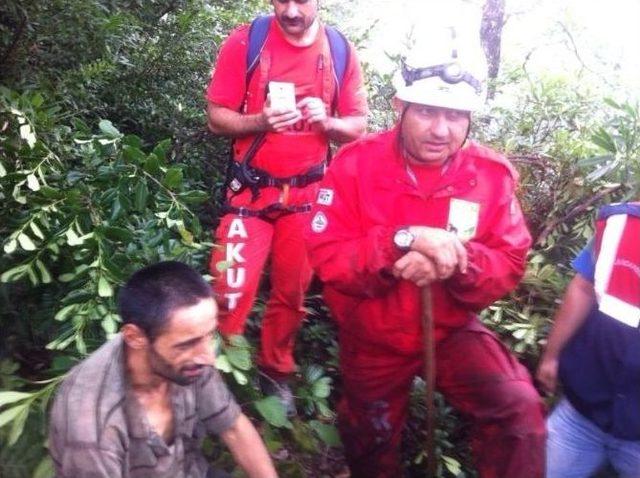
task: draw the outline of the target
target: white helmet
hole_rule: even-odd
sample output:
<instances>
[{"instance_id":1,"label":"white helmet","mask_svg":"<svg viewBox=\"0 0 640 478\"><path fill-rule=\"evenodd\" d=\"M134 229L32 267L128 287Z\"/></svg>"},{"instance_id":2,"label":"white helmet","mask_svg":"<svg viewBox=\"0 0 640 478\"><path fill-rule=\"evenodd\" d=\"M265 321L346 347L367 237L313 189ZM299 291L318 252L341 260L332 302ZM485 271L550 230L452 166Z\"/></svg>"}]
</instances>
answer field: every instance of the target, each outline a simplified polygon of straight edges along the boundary
<instances>
[{"instance_id":1,"label":"white helmet","mask_svg":"<svg viewBox=\"0 0 640 478\"><path fill-rule=\"evenodd\" d=\"M429 42L416 43L402 63L393 80L397 99L408 102L466 111L475 111L483 107L485 96L486 65L482 51L479 46L470 41L463 45L456 37L456 30L452 27L437 30L435 37L432 30Z\"/></svg>"}]
</instances>

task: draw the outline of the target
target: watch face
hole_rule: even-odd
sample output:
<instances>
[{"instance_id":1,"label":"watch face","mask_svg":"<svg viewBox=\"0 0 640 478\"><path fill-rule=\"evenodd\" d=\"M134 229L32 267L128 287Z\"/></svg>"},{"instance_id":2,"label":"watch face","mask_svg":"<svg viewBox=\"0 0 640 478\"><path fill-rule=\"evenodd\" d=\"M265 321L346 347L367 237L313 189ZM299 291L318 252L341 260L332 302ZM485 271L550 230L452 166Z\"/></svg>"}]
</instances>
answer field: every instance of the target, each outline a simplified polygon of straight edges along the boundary
<instances>
[{"instance_id":1,"label":"watch face","mask_svg":"<svg viewBox=\"0 0 640 478\"><path fill-rule=\"evenodd\" d=\"M394 243L399 249L404 250L409 249L415 237L409 231L405 229L401 229L395 233L394 238Z\"/></svg>"}]
</instances>

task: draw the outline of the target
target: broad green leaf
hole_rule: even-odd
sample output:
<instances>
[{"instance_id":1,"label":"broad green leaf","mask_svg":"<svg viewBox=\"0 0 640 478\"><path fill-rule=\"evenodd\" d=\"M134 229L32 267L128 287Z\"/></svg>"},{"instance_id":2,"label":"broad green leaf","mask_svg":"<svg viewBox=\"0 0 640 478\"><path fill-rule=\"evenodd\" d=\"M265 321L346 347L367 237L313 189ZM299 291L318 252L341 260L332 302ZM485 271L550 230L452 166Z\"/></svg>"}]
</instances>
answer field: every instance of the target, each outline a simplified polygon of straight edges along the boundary
<instances>
[{"instance_id":1,"label":"broad green leaf","mask_svg":"<svg viewBox=\"0 0 640 478\"><path fill-rule=\"evenodd\" d=\"M14 239L13 238L4 245L4 249L5 253L10 254L14 252L16 250L17 246L17 241Z\"/></svg>"},{"instance_id":2,"label":"broad green leaf","mask_svg":"<svg viewBox=\"0 0 640 478\"><path fill-rule=\"evenodd\" d=\"M24 233L20 233L17 238L18 242L19 243L21 248L26 251L31 251L36 250L36 246L28 235Z\"/></svg>"},{"instance_id":3,"label":"broad green leaf","mask_svg":"<svg viewBox=\"0 0 640 478\"><path fill-rule=\"evenodd\" d=\"M27 187L33 191L38 191L40 188L40 184L35 174L32 173L27 176Z\"/></svg>"},{"instance_id":4,"label":"broad green leaf","mask_svg":"<svg viewBox=\"0 0 640 478\"><path fill-rule=\"evenodd\" d=\"M131 163L144 164L146 159L146 155L143 151L136 147L129 146L128 144L123 147L123 156L127 161Z\"/></svg>"},{"instance_id":5,"label":"broad green leaf","mask_svg":"<svg viewBox=\"0 0 640 478\"><path fill-rule=\"evenodd\" d=\"M599 128L596 133L592 137L592 142L604 149L612 153L617 153L617 146L614 140L608 132L603 128Z\"/></svg>"},{"instance_id":6,"label":"broad green leaf","mask_svg":"<svg viewBox=\"0 0 640 478\"><path fill-rule=\"evenodd\" d=\"M232 371L232 367L227 358L226 355L220 355L216 357L215 362L216 368L225 373L229 373Z\"/></svg>"},{"instance_id":7,"label":"broad green leaf","mask_svg":"<svg viewBox=\"0 0 640 478\"><path fill-rule=\"evenodd\" d=\"M107 136L113 138L117 138L121 136L121 133L114 126L111 121L107 120L101 120L99 123L99 130Z\"/></svg>"},{"instance_id":8,"label":"broad green leaf","mask_svg":"<svg viewBox=\"0 0 640 478\"><path fill-rule=\"evenodd\" d=\"M42 283L47 284L52 282L50 281L52 281L50 272L48 270L41 260L37 259L35 262L36 266L38 269L40 273L42 279Z\"/></svg>"},{"instance_id":9,"label":"broad green leaf","mask_svg":"<svg viewBox=\"0 0 640 478\"><path fill-rule=\"evenodd\" d=\"M45 456L40 462L36 468L31 478L49 478L55 475L54 465L52 460L49 456Z\"/></svg>"},{"instance_id":10,"label":"broad green leaf","mask_svg":"<svg viewBox=\"0 0 640 478\"><path fill-rule=\"evenodd\" d=\"M251 358L249 350L245 348L232 347L228 347L225 351L226 356L231 364L238 369L246 371L251 369Z\"/></svg>"},{"instance_id":11,"label":"broad green leaf","mask_svg":"<svg viewBox=\"0 0 640 478\"><path fill-rule=\"evenodd\" d=\"M31 229L35 236L44 241L45 237L38 225L34 222L36 221L31 221L30 226Z\"/></svg>"},{"instance_id":12,"label":"broad green leaf","mask_svg":"<svg viewBox=\"0 0 640 478\"><path fill-rule=\"evenodd\" d=\"M1 161L0 163L0 177L2 177L6 176L7 172L5 168L2 163Z\"/></svg>"},{"instance_id":13,"label":"broad green leaf","mask_svg":"<svg viewBox=\"0 0 640 478\"><path fill-rule=\"evenodd\" d=\"M141 149L143 145L142 139L138 136L132 134L128 134L122 139L123 144L137 149Z\"/></svg>"},{"instance_id":14,"label":"broad green leaf","mask_svg":"<svg viewBox=\"0 0 640 478\"><path fill-rule=\"evenodd\" d=\"M315 382L321 378L325 371L319 365L313 364L305 368L304 373L305 380L310 383Z\"/></svg>"},{"instance_id":15,"label":"broad green leaf","mask_svg":"<svg viewBox=\"0 0 640 478\"><path fill-rule=\"evenodd\" d=\"M209 194L204 191L193 190L195 191L190 191L179 194L180 199L186 203L190 204L194 204L194 205L203 203L209 199Z\"/></svg>"},{"instance_id":16,"label":"broad green leaf","mask_svg":"<svg viewBox=\"0 0 640 478\"><path fill-rule=\"evenodd\" d=\"M329 424L326 424L316 420L313 420L308 423L311 427L318 435L325 444L332 447L337 447L341 446L341 442L337 428L333 425Z\"/></svg>"},{"instance_id":17,"label":"broad green leaf","mask_svg":"<svg viewBox=\"0 0 640 478\"><path fill-rule=\"evenodd\" d=\"M454 476L458 476L461 472L461 465L458 461L453 458L446 456L442 455L442 459L444 462L445 466L449 472L453 474Z\"/></svg>"},{"instance_id":18,"label":"broad green leaf","mask_svg":"<svg viewBox=\"0 0 640 478\"><path fill-rule=\"evenodd\" d=\"M116 197L113 202L112 207L111 217L111 221L114 221L120 217L123 211L122 203L120 197L121 196L116 196Z\"/></svg>"},{"instance_id":19,"label":"broad green leaf","mask_svg":"<svg viewBox=\"0 0 640 478\"><path fill-rule=\"evenodd\" d=\"M193 234L185 228L183 224L179 224L178 231L184 243L188 245L192 245L193 243Z\"/></svg>"},{"instance_id":20,"label":"broad green leaf","mask_svg":"<svg viewBox=\"0 0 640 478\"><path fill-rule=\"evenodd\" d=\"M16 183L13 189L12 195L15 201L21 204L26 204L27 200L26 196L22 193L21 186L27 181L23 181Z\"/></svg>"},{"instance_id":21,"label":"broad green leaf","mask_svg":"<svg viewBox=\"0 0 640 478\"><path fill-rule=\"evenodd\" d=\"M324 377L313 383L312 390L314 396L320 398L326 398L330 395L331 389L330 385L331 379L330 377Z\"/></svg>"},{"instance_id":22,"label":"broad green leaf","mask_svg":"<svg viewBox=\"0 0 640 478\"><path fill-rule=\"evenodd\" d=\"M149 193L148 188L146 182L141 180L136 186L134 192L134 206L137 211L142 212L145 210Z\"/></svg>"},{"instance_id":23,"label":"broad green leaf","mask_svg":"<svg viewBox=\"0 0 640 478\"><path fill-rule=\"evenodd\" d=\"M239 385L245 385L249 382L245 374L240 371L236 369L232 369L232 374L234 378Z\"/></svg>"},{"instance_id":24,"label":"broad green leaf","mask_svg":"<svg viewBox=\"0 0 640 478\"><path fill-rule=\"evenodd\" d=\"M24 410L28 410L29 403L27 402L8 409L0 413L0 428L4 426L18 417Z\"/></svg>"},{"instance_id":25,"label":"broad green leaf","mask_svg":"<svg viewBox=\"0 0 640 478\"><path fill-rule=\"evenodd\" d=\"M78 304L71 304L64 307L57 312L54 318L57 321L63 321L73 312L78 308Z\"/></svg>"},{"instance_id":26,"label":"broad green leaf","mask_svg":"<svg viewBox=\"0 0 640 478\"><path fill-rule=\"evenodd\" d=\"M101 276L99 279L98 284L98 295L101 297L109 297L113 296L113 291L112 287L105 277Z\"/></svg>"},{"instance_id":27,"label":"broad green leaf","mask_svg":"<svg viewBox=\"0 0 640 478\"><path fill-rule=\"evenodd\" d=\"M11 446L15 444L22 433L24 428L25 423L29 413L29 401L22 406L22 408L19 413L13 418L10 432L7 444Z\"/></svg>"},{"instance_id":28,"label":"broad green leaf","mask_svg":"<svg viewBox=\"0 0 640 478\"><path fill-rule=\"evenodd\" d=\"M144 166L145 171L153 175L157 175L160 171L160 162L158 156L152 153L147 156Z\"/></svg>"},{"instance_id":29,"label":"broad green leaf","mask_svg":"<svg viewBox=\"0 0 640 478\"><path fill-rule=\"evenodd\" d=\"M31 104L36 108L38 108L43 104L44 100L43 96L39 93L37 93L32 97L31 102Z\"/></svg>"},{"instance_id":30,"label":"broad green leaf","mask_svg":"<svg viewBox=\"0 0 640 478\"><path fill-rule=\"evenodd\" d=\"M0 281L4 283L12 282L16 281L22 277L26 274L29 268L29 264L22 264L6 271L0 276Z\"/></svg>"},{"instance_id":31,"label":"broad green leaf","mask_svg":"<svg viewBox=\"0 0 640 478\"><path fill-rule=\"evenodd\" d=\"M314 402L321 416L329 418L333 418L334 414L332 410L328 407L325 400L317 400Z\"/></svg>"},{"instance_id":32,"label":"broad green leaf","mask_svg":"<svg viewBox=\"0 0 640 478\"><path fill-rule=\"evenodd\" d=\"M4 406L4 405L22 400L31 397L33 394L24 392L6 391L0 391L0 407Z\"/></svg>"},{"instance_id":33,"label":"broad green leaf","mask_svg":"<svg viewBox=\"0 0 640 478\"><path fill-rule=\"evenodd\" d=\"M160 161L164 162L166 159L166 154L171 146L171 139L165 139L158 143L154 148L152 152Z\"/></svg>"},{"instance_id":34,"label":"broad green leaf","mask_svg":"<svg viewBox=\"0 0 640 478\"><path fill-rule=\"evenodd\" d=\"M280 428L286 427L287 428L291 428L291 423L287 418L285 409L277 397L273 396L269 396L255 402L255 407L262 417L270 424L275 427Z\"/></svg>"},{"instance_id":35,"label":"broad green leaf","mask_svg":"<svg viewBox=\"0 0 640 478\"><path fill-rule=\"evenodd\" d=\"M182 169L175 167L169 169L166 173L163 181L164 185L171 189L178 188L176 187L180 186L183 180L183 174Z\"/></svg>"},{"instance_id":36,"label":"broad green leaf","mask_svg":"<svg viewBox=\"0 0 640 478\"><path fill-rule=\"evenodd\" d=\"M101 321L101 325L104 331L108 334L113 334L116 332L117 328L117 324L113 318L111 314L106 316L105 316L103 320Z\"/></svg>"},{"instance_id":37,"label":"broad green leaf","mask_svg":"<svg viewBox=\"0 0 640 478\"><path fill-rule=\"evenodd\" d=\"M109 226L100 228L99 231L108 239L112 241L130 242L134 239L133 233L127 229L119 227Z\"/></svg>"},{"instance_id":38,"label":"broad green leaf","mask_svg":"<svg viewBox=\"0 0 640 478\"><path fill-rule=\"evenodd\" d=\"M235 347L244 348L248 348L250 347L249 343L246 338L242 335L233 335L228 339L230 344Z\"/></svg>"},{"instance_id":39,"label":"broad green leaf","mask_svg":"<svg viewBox=\"0 0 640 478\"><path fill-rule=\"evenodd\" d=\"M27 123L21 125L19 129L21 138L25 140L32 150L35 145L36 137L32 130L30 125Z\"/></svg>"},{"instance_id":40,"label":"broad green leaf","mask_svg":"<svg viewBox=\"0 0 640 478\"><path fill-rule=\"evenodd\" d=\"M66 232L65 234L67 238L67 242L69 246L74 246L83 244L84 240L78 236L74 229L73 228L69 228Z\"/></svg>"}]
</instances>

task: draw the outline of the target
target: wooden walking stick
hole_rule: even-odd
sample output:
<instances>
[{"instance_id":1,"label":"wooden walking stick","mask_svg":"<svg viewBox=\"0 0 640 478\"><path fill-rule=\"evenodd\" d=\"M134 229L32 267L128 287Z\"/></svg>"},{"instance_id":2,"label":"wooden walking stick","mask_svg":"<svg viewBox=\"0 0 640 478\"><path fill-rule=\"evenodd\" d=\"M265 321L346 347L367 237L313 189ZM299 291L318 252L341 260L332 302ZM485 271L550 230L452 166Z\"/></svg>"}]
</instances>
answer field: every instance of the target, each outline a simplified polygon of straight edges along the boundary
<instances>
[{"instance_id":1,"label":"wooden walking stick","mask_svg":"<svg viewBox=\"0 0 640 478\"><path fill-rule=\"evenodd\" d=\"M435 390L435 351L434 326L431 290L429 285L421 288L421 317L423 333L425 372L426 392L425 396L427 415L427 437L426 441L427 461L427 478L436 478L437 468L437 463L435 439L435 415L436 415L434 394Z\"/></svg>"}]
</instances>

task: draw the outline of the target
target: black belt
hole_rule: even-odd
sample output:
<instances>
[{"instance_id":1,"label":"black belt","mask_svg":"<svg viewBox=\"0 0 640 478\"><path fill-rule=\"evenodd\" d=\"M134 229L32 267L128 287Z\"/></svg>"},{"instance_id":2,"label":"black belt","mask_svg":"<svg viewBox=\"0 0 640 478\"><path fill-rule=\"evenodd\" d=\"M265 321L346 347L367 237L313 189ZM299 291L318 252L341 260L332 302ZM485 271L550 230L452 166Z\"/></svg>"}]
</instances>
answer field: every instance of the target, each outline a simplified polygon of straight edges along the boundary
<instances>
[{"instance_id":1,"label":"black belt","mask_svg":"<svg viewBox=\"0 0 640 478\"><path fill-rule=\"evenodd\" d=\"M259 189L267 187L278 187L287 186L301 188L318 181L322 179L324 175L326 167L326 161L311 168L302 174L286 177L274 177L264 170L252 167L244 163L240 163L233 161L231 168L231 179L228 183L228 187L235 193L238 193L247 187L251 189L253 198L257 198Z\"/></svg>"},{"instance_id":2,"label":"black belt","mask_svg":"<svg viewBox=\"0 0 640 478\"><path fill-rule=\"evenodd\" d=\"M243 218L257 217L267 220L294 213L308 212L312 209L312 204L307 204L290 206L286 206L276 203L261 209L252 209L244 207L235 207L228 204L225 204L222 209L222 215L233 214Z\"/></svg>"}]
</instances>

